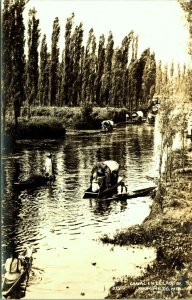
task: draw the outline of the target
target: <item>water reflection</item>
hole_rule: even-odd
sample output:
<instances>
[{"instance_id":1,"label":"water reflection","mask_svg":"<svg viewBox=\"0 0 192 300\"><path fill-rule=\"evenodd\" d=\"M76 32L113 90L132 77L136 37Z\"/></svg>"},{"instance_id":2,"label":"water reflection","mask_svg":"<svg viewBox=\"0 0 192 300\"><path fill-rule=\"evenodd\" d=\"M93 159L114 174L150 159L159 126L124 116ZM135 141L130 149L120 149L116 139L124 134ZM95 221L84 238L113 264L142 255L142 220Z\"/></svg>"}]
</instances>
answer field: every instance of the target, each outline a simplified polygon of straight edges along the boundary
<instances>
[{"instance_id":1,"label":"water reflection","mask_svg":"<svg viewBox=\"0 0 192 300\"><path fill-rule=\"evenodd\" d=\"M120 211L124 211L127 207L127 201L108 201L110 200L99 201L91 199L90 202L90 207L91 207L94 214L97 215L109 215L113 208L114 205L115 207L116 213Z\"/></svg>"},{"instance_id":2,"label":"water reflection","mask_svg":"<svg viewBox=\"0 0 192 300\"><path fill-rule=\"evenodd\" d=\"M15 246L19 251L29 244L33 246L36 251L34 258L35 265L45 271L45 279L43 279L43 291L39 290L35 284L26 296L35 299L36 289L41 294L37 296L42 299L47 297L47 290L46 279L52 287L55 299L60 277L65 278L60 288L66 290L66 281L75 281L77 287L89 280L91 270L87 266L87 259L83 257L79 267L87 270L85 276L82 280L82 270L77 275L73 275L77 270L78 263L75 259L81 250L89 252L89 265L96 255L98 261L98 252L103 258L110 249L99 244L97 240L103 234L108 233L112 235L119 229L141 222L149 214L151 201L148 197L132 199L125 201L105 201L99 202L95 200L83 199L83 195L89 184L91 170L96 160L116 160L120 165L120 174L124 179L130 190L140 189L151 185L146 176L155 172L153 156L154 146L153 135L154 127L145 126L130 126L117 128L111 135L98 133L90 136L69 136L63 141L26 141L17 143L13 153L7 153L3 161L6 190L2 205L3 211L2 229L3 237L3 252L5 257L8 253L10 242L14 240ZM56 179L53 186L41 187L34 190L14 191L13 182L25 179L31 174L41 172L46 152L52 152L56 175ZM97 286L106 279L109 283L112 274L101 267L103 274L96 272L94 280L98 282ZM128 271L124 268L116 271L126 275ZM129 265L131 259L125 253ZM45 267L49 261L49 267ZM114 261L118 258L113 256ZM118 267L121 268L121 262Z\"/></svg>"}]
</instances>

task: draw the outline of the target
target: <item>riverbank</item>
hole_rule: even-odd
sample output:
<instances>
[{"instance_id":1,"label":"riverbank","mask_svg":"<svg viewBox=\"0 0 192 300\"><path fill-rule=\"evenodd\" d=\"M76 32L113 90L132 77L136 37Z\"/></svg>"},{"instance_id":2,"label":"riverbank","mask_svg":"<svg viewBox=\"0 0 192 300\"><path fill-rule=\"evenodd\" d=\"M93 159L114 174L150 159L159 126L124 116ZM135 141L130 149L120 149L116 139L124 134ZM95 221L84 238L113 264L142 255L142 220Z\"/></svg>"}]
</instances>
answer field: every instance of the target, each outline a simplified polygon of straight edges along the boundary
<instances>
[{"instance_id":1,"label":"riverbank","mask_svg":"<svg viewBox=\"0 0 192 300\"><path fill-rule=\"evenodd\" d=\"M163 192L160 198L154 200L150 214L145 220L142 225L138 225L117 233L112 239L105 235L100 239L105 243L110 243L116 245L142 245L156 248L156 259L152 265L148 265L144 273L138 277L127 277L123 279L119 279L111 289L106 298L115 299L127 298L148 299L163 299L190 298L192 295L192 271L191 267L192 257L192 182L192 146L187 152L184 171L178 167L174 170L174 175L172 181L163 183Z\"/></svg>"},{"instance_id":2,"label":"riverbank","mask_svg":"<svg viewBox=\"0 0 192 300\"><path fill-rule=\"evenodd\" d=\"M102 107L93 107L88 104L82 107L50 107L46 106L44 107L38 106L30 108L30 113L27 108L23 107L21 110L21 115L18 119L18 125L15 129L13 115L7 114L6 120L5 133L8 136L13 139L31 139L56 138L54 139L64 138L66 131L71 130L100 130L102 121L110 119L117 123L121 122L125 122L126 116L126 108Z\"/></svg>"}]
</instances>

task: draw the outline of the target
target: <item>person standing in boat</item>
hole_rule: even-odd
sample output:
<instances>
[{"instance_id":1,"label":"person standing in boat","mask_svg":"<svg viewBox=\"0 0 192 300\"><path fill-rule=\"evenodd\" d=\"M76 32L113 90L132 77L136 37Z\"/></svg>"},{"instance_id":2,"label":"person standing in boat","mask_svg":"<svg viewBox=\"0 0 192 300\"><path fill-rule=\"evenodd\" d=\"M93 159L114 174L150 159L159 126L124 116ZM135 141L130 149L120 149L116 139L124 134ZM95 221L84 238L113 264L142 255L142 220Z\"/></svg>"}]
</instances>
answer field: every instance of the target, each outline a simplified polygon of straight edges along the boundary
<instances>
[{"instance_id":1,"label":"person standing in boat","mask_svg":"<svg viewBox=\"0 0 192 300\"><path fill-rule=\"evenodd\" d=\"M46 158L45 161L44 168L45 172L45 176L49 178L50 182L54 177L53 171L53 167L52 154L50 153L48 153Z\"/></svg>"},{"instance_id":2,"label":"person standing in boat","mask_svg":"<svg viewBox=\"0 0 192 300\"><path fill-rule=\"evenodd\" d=\"M119 164L117 162L110 160L109 161L99 162L96 163L93 168L90 180L91 183L92 191L95 192L99 190L104 190L110 188L112 184L113 185L117 183L118 177Z\"/></svg>"}]
</instances>

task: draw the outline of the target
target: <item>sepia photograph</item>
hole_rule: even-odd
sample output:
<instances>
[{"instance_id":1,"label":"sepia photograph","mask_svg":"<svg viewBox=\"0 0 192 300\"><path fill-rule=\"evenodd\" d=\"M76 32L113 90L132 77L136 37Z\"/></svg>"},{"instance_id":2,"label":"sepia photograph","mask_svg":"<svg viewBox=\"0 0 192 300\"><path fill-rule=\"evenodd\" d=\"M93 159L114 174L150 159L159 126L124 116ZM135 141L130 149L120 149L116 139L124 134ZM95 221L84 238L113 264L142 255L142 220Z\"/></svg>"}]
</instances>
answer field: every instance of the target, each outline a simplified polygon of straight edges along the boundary
<instances>
[{"instance_id":1,"label":"sepia photograph","mask_svg":"<svg viewBox=\"0 0 192 300\"><path fill-rule=\"evenodd\" d=\"M1 299L78 299L192 299L192 0L1 0L1 271Z\"/></svg>"}]
</instances>

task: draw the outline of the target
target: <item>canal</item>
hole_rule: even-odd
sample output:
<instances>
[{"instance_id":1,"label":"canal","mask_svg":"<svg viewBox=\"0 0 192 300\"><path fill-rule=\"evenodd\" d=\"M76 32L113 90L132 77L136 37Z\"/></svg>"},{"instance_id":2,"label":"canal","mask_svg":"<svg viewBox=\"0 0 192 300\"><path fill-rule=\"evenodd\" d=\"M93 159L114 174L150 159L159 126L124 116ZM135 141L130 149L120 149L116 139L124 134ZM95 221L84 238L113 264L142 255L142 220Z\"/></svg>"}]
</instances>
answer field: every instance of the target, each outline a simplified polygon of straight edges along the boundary
<instances>
[{"instance_id":1,"label":"canal","mask_svg":"<svg viewBox=\"0 0 192 300\"><path fill-rule=\"evenodd\" d=\"M84 190L89 186L90 175L92 167L97 160L116 160L120 165L120 174L123 178L130 191L154 185L148 178L157 175L157 162L154 132L154 127L146 124L140 126L134 125L129 125L118 127L111 133L87 132L89 133L67 134L65 140L23 141L18 141L11 151L7 151L3 159L3 174L5 189L4 198L2 202L2 243L3 261L5 261L11 247L15 247L19 252L29 245L34 248L33 265L25 299L104 299L115 279L128 275L137 276L155 257L155 250L150 248L124 247L104 245L100 242L99 238L106 233L112 236L117 231L135 224L140 224L149 214L152 201L149 197L142 197L123 201L99 202L95 200L83 199ZM14 191L13 182L26 179L32 174L41 172L47 152L51 152L53 156L56 179L53 186L40 187L34 190Z\"/></svg>"}]
</instances>

